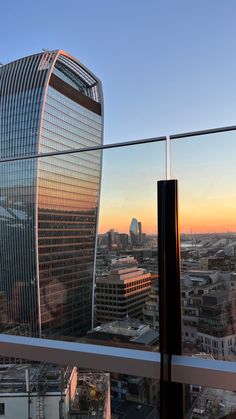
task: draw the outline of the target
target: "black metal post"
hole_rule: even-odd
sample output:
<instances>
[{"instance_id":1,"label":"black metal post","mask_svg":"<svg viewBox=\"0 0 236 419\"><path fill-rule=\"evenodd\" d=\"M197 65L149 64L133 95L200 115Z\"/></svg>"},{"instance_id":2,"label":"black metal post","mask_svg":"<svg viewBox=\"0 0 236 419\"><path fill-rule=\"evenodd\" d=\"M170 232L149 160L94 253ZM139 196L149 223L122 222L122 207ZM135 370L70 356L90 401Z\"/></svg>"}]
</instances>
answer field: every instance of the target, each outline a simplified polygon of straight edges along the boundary
<instances>
[{"instance_id":1,"label":"black metal post","mask_svg":"<svg viewBox=\"0 0 236 419\"><path fill-rule=\"evenodd\" d=\"M161 368L160 391L160 415L161 419L183 419L184 415L183 388L182 384L171 382L171 359L173 354L182 355L182 338L181 315L181 295L180 272L180 253L179 242L178 219L178 201L177 180L158 181L158 247L159 269L159 316L160 338Z\"/></svg>"}]
</instances>

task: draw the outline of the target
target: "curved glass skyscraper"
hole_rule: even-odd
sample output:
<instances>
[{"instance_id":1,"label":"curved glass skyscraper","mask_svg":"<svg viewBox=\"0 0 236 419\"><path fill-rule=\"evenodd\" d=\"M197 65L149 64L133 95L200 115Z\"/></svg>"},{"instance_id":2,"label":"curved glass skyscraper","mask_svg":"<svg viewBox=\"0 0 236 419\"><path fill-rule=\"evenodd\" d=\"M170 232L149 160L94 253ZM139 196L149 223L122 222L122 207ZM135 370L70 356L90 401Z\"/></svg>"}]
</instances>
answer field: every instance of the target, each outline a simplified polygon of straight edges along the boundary
<instances>
[{"instance_id":1,"label":"curved glass skyscraper","mask_svg":"<svg viewBox=\"0 0 236 419\"><path fill-rule=\"evenodd\" d=\"M0 324L1 332L8 331L36 336L79 336L91 327L93 275L101 169L101 151L95 151L49 157L0 163ZM103 112L101 84L97 78L75 59L65 52L58 50L34 55L21 59L0 67L0 159L25 156L55 151L60 151L103 144Z\"/></svg>"},{"instance_id":2,"label":"curved glass skyscraper","mask_svg":"<svg viewBox=\"0 0 236 419\"><path fill-rule=\"evenodd\" d=\"M136 218L132 218L130 226L130 237L132 246L138 245L139 243L139 226L138 222Z\"/></svg>"}]
</instances>

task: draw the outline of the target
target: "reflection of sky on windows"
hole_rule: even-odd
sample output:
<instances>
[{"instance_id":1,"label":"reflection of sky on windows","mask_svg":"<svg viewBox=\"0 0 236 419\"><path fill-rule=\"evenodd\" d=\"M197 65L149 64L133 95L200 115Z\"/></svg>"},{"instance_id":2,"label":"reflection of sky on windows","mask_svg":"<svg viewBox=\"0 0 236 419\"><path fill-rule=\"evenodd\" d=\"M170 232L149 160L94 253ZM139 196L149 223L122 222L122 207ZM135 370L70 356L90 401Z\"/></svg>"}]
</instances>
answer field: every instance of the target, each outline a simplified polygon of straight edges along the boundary
<instances>
[{"instance_id":1,"label":"reflection of sky on windows","mask_svg":"<svg viewBox=\"0 0 236 419\"><path fill-rule=\"evenodd\" d=\"M23 186L35 186L35 176L36 164L37 164L36 160L31 160L20 161L16 161L5 163L0 163L0 189L5 187L10 188L18 187ZM19 201L20 194L18 198Z\"/></svg>"},{"instance_id":2,"label":"reflection of sky on windows","mask_svg":"<svg viewBox=\"0 0 236 419\"><path fill-rule=\"evenodd\" d=\"M3 217L3 219L8 218L14 218L7 210L0 206L0 217Z\"/></svg>"},{"instance_id":3,"label":"reflection of sky on windows","mask_svg":"<svg viewBox=\"0 0 236 419\"><path fill-rule=\"evenodd\" d=\"M13 209L10 210L17 216L15 217L19 218L21 220L27 220L28 218L27 214L24 211Z\"/></svg>"}]
</instances>

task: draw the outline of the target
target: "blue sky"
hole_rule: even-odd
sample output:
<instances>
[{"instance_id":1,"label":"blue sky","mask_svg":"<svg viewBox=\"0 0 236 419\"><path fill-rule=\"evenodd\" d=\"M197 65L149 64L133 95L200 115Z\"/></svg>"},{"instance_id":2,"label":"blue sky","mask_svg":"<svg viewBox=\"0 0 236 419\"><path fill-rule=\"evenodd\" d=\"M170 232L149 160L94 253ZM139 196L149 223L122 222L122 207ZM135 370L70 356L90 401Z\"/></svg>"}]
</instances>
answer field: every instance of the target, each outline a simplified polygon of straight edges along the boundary
<instances>
[{"instance_id":1,"label":"blue sky","mask_svg":"<svg viewBox=\"0 0 236 419\"><path fill-rule=\"evenodd\" d=\"M39 51L43 48L55 49L61 48L66 50L76 57L94 72L103 81L105 108L105 142L110 142L147 137L223 125L235 124L236 94L235 76L236 72L236 0L162 0L56 0L1 0L0 9L1 22L0 27L0 61L6 63L16 58Z\"/></svg>"}]
</instances>

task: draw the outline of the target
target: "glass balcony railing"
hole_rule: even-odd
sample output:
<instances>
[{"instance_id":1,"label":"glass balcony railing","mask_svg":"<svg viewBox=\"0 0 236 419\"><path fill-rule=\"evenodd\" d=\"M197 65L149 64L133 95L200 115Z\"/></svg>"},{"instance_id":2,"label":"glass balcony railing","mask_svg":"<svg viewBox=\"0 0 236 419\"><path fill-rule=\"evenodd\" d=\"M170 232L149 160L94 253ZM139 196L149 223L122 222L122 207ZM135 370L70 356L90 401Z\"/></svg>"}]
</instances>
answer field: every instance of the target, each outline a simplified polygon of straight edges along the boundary
<instances>
[{"instance_id":1,"label":"glass balcony railing","mask_svg":"<svg viewBox=\"0 0 236 419\"><path fill-rule=\"evenodd\" d=\"M234 161L236 153L235 126L216 130L83 149L54 152L50 150L43 156L32 156L0 160L0 227L1 231L0 254L0 333L2 365L22 363L25 371L33 361L71 366L71 373L77 373L74 366L84 369L86 386L91 390L88 377L102 370L111 374L102 373L107 384L107 401L112 396L113 415L118 414L120 400L126 402L138 410L146 405L153 406L152 417L158 417L160 365L160 309L159 283L163 278L159 277L157 217L157 181L172 178L178 180L179 195L180 248L182 315L182 355L172 356L172 383L185 384L185 413L175 417L197 418L224 417L235 412L233 395L228 402L228 393L236 391L236 387L232 381L236 370L236 290L235 286L236 242L234 176ZM97 417L103 417L97 392L95 396L96 403L91 402L87 412L92 417L91 406L97 406ZM208 412L213 397L219 405L212 417ZM81 417L71 407L70 416L64 412L65 417ZM221 397L218 389L227 391L227 397ZM61 380L66 369L59 368ZM75 391L75 401L79 403L79 396Z\"/></svg>"},{"instance_id":2,"label":"glass balcony railing","mask_svg":"<svg viewBox=\"0 0 236 419\"><path fill-rule=\"evenodd\" d=\"M66 154L62 152L37 158L13 159L0 163L0 178L1 244L0 249L1 271L1 332L7 334L63 340L81 340L96 343L101 341L122 346L128 345L147 348L149 340L158 347L158 328L151 334L154 325L143 323L143 311L149 302L157 313L158 304L157 219L156 209L157 195L157 181L165 177L165 141L158 141L145 144L137 144L112 149L81 151ZM116 338L118 328L120 333L120 341Z\"/></svg>"}]
</instances>

